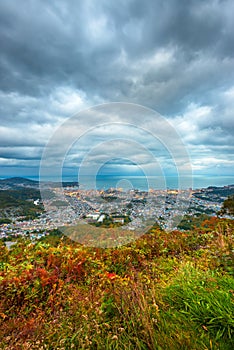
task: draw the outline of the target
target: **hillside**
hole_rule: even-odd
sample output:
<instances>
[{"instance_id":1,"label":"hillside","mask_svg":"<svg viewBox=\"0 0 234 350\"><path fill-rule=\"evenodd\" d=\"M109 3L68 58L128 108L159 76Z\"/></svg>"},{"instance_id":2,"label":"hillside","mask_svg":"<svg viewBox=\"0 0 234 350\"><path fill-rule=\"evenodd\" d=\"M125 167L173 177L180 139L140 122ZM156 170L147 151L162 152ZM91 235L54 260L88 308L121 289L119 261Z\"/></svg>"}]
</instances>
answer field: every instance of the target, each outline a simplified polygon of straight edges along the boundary
<instances>
[{"instance_id":1,"label":"hillside","mask_svg":"<svg viewBox=\"0 0 234 350\"><path fill-rule=\"evenodd\" d=\"M16 177L12 177L14 178L1 179L0 182L0 188L7 188L5 187L11 188L20 187L24 187L24 186L37 188L39 186L39 182L37 181L31 180L26 178Z\"/></svg>"},{"instance_id":2,"label":"hillside","mask_svg":"<svg viewBox=\"0 0 234 350\"><path fill-rule=\"evenodd\" d=\"M234 214L234 194L230 196L224 201L224 202L221 209L221 214L228 214L233 216Z\"/></svg>"},{"instance_id":3,"label":"hillside","mask_svg":"<svg viewBox=\"0 0 234 350\"><path fill-rule=\"evenodd\" d=\"M212 218L202 222L200 226L187 232L165 232L156 227L138 240L128 245L110 249L88 248L57 234L46 237L34 244L26 241L20 242L9 250L1 245L0 302L0 316L2 320L0 326L0 349L152 349L198 349L233 350L234 322L233 318L234 308L234 283L233 274L234 256L233 249L234 221L225 219Z\"/></svg>"},{"instance_id":4,"label":"hillside","mask_svg":"<svg viewBox=\"0 0 234 350\"><path fill-rule=\"evenodd\" d=\"M18 177L11 177L13 178L0 179L0 189L6 190L13 189L27 188L31 188L38 189L39 187L40 182L26 178ZM57 187L59 183L54 181L41 181L41 184L43 184L43 188L53 188ZM76 181L63 181L62 184L63 187L70 187L79 186L78 182Z\"/></svg>"},{"instance_id":5,"label":"hillside","mask_svg":"<svg viewBox=\"0 0 234 350\"><path fill-rule=\"evenodd\" d=\"M33 201L39 198L40 200L40 192L38 189L30 188L25 188L20 188L8 190L0 190L0 223L8 222L8 220L15 216L24 216L32 219L38 216L43 210L43 205L35 205Z\"/></svg>"}]
</instances>

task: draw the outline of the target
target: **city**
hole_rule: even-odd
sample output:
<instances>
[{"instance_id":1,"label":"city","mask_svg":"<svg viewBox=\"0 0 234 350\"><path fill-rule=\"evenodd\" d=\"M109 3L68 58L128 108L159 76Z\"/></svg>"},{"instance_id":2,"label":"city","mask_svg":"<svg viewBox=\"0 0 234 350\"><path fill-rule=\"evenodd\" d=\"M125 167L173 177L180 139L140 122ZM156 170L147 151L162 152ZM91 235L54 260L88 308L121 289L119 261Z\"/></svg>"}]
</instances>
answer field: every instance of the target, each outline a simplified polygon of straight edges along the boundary
<instances>
[{"instance_id":1,"label":"city","mask_svg":"<svg viewBox=\"0 0 234 350\"><path fill-rule=\"evenodd\" d=\"M58 229L64 227L70 227L80 224L86 224L98 227L121 227L122 230L137 230L154 225L156 223L163 229L183 229L180 223L184 217L188 218L203 214L210 216L217 216L221 208L223 201L230 195L234 193L234 185L219 187L210 187L205 189L187 190L158 190L140 191L136 189L125 191L121 188L104 190L82 190L76 185L72 185L60 188L50 184L46 187L46 191L50 191L50 198L39 198L32 200L35 208L45 208L33 219L26 219L21 215L17 215L13 212L6 222L0 225L0 238L6 240L19 237L29 237L33 240L48 235L51 230Z\"/></svg>"}]
</instances>

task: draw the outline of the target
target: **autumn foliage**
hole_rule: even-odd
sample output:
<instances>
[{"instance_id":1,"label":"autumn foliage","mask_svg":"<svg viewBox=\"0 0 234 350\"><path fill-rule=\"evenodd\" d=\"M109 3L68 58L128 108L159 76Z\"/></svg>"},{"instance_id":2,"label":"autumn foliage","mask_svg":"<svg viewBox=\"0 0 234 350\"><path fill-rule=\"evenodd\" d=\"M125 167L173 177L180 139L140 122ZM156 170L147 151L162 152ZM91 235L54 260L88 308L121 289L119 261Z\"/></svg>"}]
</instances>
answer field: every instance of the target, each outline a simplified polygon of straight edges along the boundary
<instances>
[{"instance_id":1,"label":"autumn foliage","mask_svg":"<svg viewBox=\"0 0 234 350\"><path fill-rule=\"evenodd\" d=\"M234 263L233 240L233 221L223 219L211 218L192 231L181 231L165 232L156 227L137 241L122 247L105 249L85 247L68 239L40 241L33 243L26 241L19 242L8 251L2 242L0 250L0 349L7 349L182 349L232 349L234 325L233 316L233 296L234 292L233 269Z\"/></svg>"}]
</instances>

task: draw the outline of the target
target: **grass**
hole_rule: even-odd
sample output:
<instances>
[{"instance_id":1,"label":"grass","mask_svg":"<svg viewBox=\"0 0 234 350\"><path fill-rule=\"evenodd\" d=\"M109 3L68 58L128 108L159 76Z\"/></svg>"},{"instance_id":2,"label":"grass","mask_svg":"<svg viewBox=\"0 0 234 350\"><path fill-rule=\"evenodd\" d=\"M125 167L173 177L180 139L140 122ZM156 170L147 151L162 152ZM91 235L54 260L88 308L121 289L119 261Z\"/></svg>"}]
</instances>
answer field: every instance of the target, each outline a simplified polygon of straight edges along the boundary
<instances>
[{"instance_id":1,"label":"grass","mask_svg":"<svg viewBox=\"0 0 234 350\"><path fill-rule=\"evenodd\" d=\"M25 241L20 242L9 251L1 244L0 253L0 349L7 349L134 349L165 350L188 349L233 350L234 316L233 241L233 221L223 220L206 220L205 224L188 232L175 231L167 233L155 227L152 232L125 246L105 249L85 247L63 238L54 240L50 237L35 244Z\"/></svg>"}]
</instances>

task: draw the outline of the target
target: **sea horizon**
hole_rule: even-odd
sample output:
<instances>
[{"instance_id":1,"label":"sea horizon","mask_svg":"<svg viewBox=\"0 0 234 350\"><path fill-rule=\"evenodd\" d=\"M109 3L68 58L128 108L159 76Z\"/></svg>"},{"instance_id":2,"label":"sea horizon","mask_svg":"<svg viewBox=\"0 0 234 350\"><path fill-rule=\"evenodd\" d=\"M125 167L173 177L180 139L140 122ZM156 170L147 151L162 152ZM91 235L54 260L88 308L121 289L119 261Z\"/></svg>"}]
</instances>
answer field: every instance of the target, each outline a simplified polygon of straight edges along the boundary
<instances>
[{"instance_id":1,"label":"sea horizon","mask_svg":"<svg viewBox=\"0 0 234 350\"><path fill-rule=\"evenodd\" d=\"M76 176L72 175L68 176L63 176L62 181L65 182L78 182L81 189L99 189L97 190L113 188L136 189L146 191L150 189L155 189L159 190L168 189L187 189L192 188L193 190L213 186L217 187L230 186L234 184L234 176L209 176L205 175L181 176L181 177L170 175L164 177L156 176L147 176L149 177L133 175L102 175L92 176L88 175ZM16 177L20 177L42 182L59 182L59 179L52 176L43 177L35 176L19 176L13 175L11 176L5 176L0 178L2 180Z\"/></svg>"}]
</instances>

